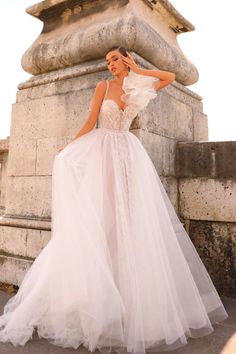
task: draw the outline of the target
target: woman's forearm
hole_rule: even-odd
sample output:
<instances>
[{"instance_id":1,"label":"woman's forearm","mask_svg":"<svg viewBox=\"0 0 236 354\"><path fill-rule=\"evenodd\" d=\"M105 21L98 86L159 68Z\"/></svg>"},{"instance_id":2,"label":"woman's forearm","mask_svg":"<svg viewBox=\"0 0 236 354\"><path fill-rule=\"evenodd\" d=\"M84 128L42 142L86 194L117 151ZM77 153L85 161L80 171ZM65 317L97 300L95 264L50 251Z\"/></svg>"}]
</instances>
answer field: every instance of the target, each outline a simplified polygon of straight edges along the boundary
<instances>
[{"instance_id":1,"label":"woman's forearm","mask_svg":"<svg viewBox=\"0 0 236 354\"><path fill-rule=\"evenodd\" d=\"M138 74L143 75L155 77L159 78L161 80L165 80L174 81L175 79L175 73L169 72L170 71L154 70L144 69L140 68L138 72Z\"/></svg>"},{"instance_id":2,"label":"woman's forearm","mask_svg":"<svg viewBox=\"0 0 236 354\"><path fill-rule=\"evenodd\" d=\"M77 139L81 136L87 133L93 129L93 127L91 123L87 121L84 125L77 133L74 138L63 147L58 150L59 152L61 151L68 145Z\"/></svg>"},{"instance_id":3,"label":"woman's forearm","mask_svg":"<svg viewBox=\"0 0 236 354\"><path fill-rule=\"evenodd\" d=\"M88 121L87 120L83 127L79 130L75 136L71 141L71 142L77 139L81 136L87 133L93 129L93 128L92 124Z\"/></svg>"}]
</instances>

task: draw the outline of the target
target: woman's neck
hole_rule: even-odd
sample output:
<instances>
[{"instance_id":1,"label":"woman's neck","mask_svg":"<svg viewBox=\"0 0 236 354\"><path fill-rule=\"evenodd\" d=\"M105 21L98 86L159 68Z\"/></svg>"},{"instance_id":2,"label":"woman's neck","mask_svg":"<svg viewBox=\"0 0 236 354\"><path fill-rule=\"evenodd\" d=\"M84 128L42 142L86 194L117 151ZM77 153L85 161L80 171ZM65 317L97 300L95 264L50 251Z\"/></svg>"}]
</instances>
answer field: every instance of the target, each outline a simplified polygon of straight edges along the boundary
<instances>
[{"instance_id":1,"label":"woman's neck","mask_svg":"<svg viewBox=\"0 0 236 354\"><path fill-rule=\"evenodd\" d=\"M118 86L122 86L123 84L124 77L128 76L128 71L124 71L126 72L123 72L116 76L116 78L112 80L113 82L114 83L118 85Z\"/></svg>"}]
</instances>

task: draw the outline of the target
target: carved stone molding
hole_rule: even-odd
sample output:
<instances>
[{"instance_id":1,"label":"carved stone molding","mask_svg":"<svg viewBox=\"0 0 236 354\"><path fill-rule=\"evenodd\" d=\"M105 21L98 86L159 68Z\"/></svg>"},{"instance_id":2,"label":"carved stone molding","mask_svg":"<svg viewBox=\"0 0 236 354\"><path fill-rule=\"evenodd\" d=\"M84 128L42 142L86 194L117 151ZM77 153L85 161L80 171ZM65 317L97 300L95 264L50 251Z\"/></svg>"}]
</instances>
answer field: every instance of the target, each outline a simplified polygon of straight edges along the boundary
<instances>
[{"instance_id":1,"label":"carved stone molding","mask_svg":"<svg viewBox=\"0 0 236 354\"><path fill-rule=\"evenodd\" d=\"M40 19L44 24L43 31L22 57L22 66L24 70L32 74L37 75L91 61L103 58L107 50L114 45L121 45L135 52L159 69L172 71L176 73L176 81L186 85L194 84L198 79L198 73L196 68L183 54L177 43L177 35L182 32L192 31L194 27L178 13L168 1L120 0L101 0L97 1L87 0L46 0L27 9L29 14Z\"/></svg>"}]
</instances>

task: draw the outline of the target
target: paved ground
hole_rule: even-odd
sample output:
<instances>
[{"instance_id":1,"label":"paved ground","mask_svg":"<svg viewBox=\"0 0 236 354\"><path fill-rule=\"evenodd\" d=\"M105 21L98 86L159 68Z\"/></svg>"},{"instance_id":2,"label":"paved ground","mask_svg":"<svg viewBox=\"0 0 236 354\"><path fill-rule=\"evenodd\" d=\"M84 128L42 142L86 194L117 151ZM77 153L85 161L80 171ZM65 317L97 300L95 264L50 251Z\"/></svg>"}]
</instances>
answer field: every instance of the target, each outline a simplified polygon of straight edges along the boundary
<instances>
[{"instance_id":1,"label":"paved ground","mask_svg":"<svg viewBox=\"0 0 236 354\"><path fill-rule=\"evenodd\" d=\"M229 314L229 318L217 325L214 325L214 332L204 337L195 339L190 338L187 345L182 348L169 352L172 354L236 354L236 299L222 297L222 300L226 309ZM34 334L33 340L29 340L24 346L14 346L10 343L0 343L0 354L64 354L77 352L82 354L88 354L90 353L82 346L76 350L72 348L61 348L51 344L47 340L38 338L37 334ZM2 291L0 291L0 314L2 314L4 304L12 295ZM93 353L100 353L98 350ZM167 354L168 352L162 353Z\"/></svg>"}]
</instances>

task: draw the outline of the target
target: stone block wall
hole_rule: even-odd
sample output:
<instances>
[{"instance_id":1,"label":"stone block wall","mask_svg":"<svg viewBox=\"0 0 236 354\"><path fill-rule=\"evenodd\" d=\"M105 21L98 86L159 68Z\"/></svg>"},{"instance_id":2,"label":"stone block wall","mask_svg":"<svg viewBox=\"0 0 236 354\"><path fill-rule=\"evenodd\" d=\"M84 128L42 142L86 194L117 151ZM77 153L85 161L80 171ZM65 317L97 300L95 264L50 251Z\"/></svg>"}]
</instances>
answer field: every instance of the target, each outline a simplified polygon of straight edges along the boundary
<instances>
[{"instance_id":1,"label":"stone block wall","mask_svg":"<svg viewBox=\"0 0 236 354\"><path fill-rule=\"evenodd\" d=\"M190 236L216 287L221 294L236 297L236 162L235 158L236 154L236 142L227 141L229 142L192 142L178 143L176 147L176 174L178 178L179 210L179 214L185 224L186 229Z\"/></svg>"},{"instance_id":2,"label":"stone block wall","mask_svg":"<svg viewBox=\"0 0 236 354\"><path fill-rule=\"evenodd\" d=\"M0 215L3 214L3 213L5 209L5 203L6 185L7 165L7 160L8 162L7 156L8 158L9 140L9 136L5 139L1 139L0 142Z\"/></svg>"},{"instance_id":3,"label":"stone block wall","mask_svg":"<svg viewBox=\"0 0 236 354\"><path fill-rule=\"evenodd\" d=\"M202 97L175 81L173 84L159 91L156 99L151 101L148 106L148 112L139 113L139 118L142 122L143 129L137 130L137 135L135 123L132 125L134 133L139 137L153 162L176 211L178 214L178 191L175 166L176 143L183 141L200 141L208 140L208 121L207 116L203 112ZM147 121L145 115L149 117Z\"/></svg>"}]
</instances>

